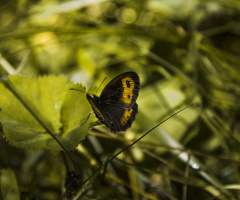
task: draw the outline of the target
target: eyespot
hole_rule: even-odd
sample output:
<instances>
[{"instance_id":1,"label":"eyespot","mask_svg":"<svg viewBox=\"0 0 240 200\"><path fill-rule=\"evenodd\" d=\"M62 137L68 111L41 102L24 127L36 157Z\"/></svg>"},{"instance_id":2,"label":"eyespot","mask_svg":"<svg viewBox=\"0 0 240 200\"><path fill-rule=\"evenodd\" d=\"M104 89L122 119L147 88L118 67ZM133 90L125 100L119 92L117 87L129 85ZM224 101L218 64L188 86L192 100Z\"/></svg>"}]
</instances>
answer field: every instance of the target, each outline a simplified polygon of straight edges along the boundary
<instances>
[{"instance_id":1,"label":"eyespot","mask_svg":"<svg viewBox=\"0 0 240 200\"><path fill-rule=\"evenodd\" d=\"M129 81L126 81L127 87L130 88L130 84Z\"/></svg>"}]
</instances>

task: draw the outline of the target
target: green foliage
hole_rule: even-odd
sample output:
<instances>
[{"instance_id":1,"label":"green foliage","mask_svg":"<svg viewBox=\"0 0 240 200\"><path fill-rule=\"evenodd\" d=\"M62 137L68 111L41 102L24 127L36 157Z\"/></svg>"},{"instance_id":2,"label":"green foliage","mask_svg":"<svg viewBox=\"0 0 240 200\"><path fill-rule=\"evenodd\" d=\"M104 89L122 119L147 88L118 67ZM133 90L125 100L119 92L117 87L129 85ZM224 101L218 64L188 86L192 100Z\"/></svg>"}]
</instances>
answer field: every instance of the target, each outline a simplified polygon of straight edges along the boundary
<instances>
[{"instance_id":1,"label":"green foliage","mask_svg":"<svg viewBox=\"0 0 240 200\"><path fill-rule=\"evenodd\" d=\"M72 87L84 90L84 88L78 85L71 84L69 85L66 78L62 76L46 76L35 79L25 78L18 76L10 76L4 83L0 85L1 94L0 98L1 104L0 120L2 124L6 139L12 144L17 147L33 149L38 149L42 148L47 149L63 150L50 134L55 135L60 142L63 143L64 147L68 150L74 149L86 136L91 120L80 126L86 119L91 110L87 102L83 93L68 90Z\"/></svg>"},{"instance_id":2,"label":"green foliage","mask_svg":"<svg viewBox=\"0 0 240 200\"><path fill-rule=\"evenodd\" d=\"M237 0L223 1L185 1L157 1L153 0L143 1L68 1L48 0L32 1L22 0L20 1L1 1L0 6L0 148L0 168L11 168L11 172L1 170L1 176L9 177L6 183L14 182L13 186L21 199L114 199L194 199L198 200L207 199L235 200L240 199L240 168L240 130L239 126L240 116L240 99L239 4ZM140 94L137 100L139 111L131 128L124 133L113 134L103 125L97 126L96 118L93 113L86 122L91 109L84 93L69 89L74 88L94 94L101 84L98 95L107 83L116 76L127 71L134 71L139 74L141 85ZM154 129L151 129L170 115L195 102L199 103L179 113ZM0 199L5 194L1 185ZM105 77L109 78L101 85L102 81Z\"/></svg>"},{"instance_id":3,"label":"green foliage","mask_svg":"<svg viewBox=\"0 0 240 200\"><path fill-rule=\"evenodd\" d=\"M7 200L18 200L20 199L20 195L19 193L17 181L14 172L10 169L2 169L0 172L0 182L2 199Z\"/></svg>"}]
</instances>

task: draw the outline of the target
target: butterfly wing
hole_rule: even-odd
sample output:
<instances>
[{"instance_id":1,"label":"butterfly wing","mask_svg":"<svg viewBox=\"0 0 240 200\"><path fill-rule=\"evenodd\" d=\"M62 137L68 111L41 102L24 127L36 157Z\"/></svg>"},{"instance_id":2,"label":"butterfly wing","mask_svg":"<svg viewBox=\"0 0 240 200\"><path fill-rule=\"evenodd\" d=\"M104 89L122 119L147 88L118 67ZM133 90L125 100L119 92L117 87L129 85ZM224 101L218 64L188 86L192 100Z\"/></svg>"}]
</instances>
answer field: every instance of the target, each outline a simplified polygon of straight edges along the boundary
<instances>
[{"instance_id":1,"label":"butterfly wing","mask_svg":"<svg viewBox=\"0 0 240 200\"><path fill-rule=\"evenodd\" d=\"M109 127L110 127L109 118L107 114L109 113L107 112L106 112L104 107L100 104L99 103L99 98L96 96L95 96L92 98L88 93L86 96L97 118L103 123Z\"/></svg>"},{"instance_id":2,"label":"butterfly wing","mask_svg":"<svg viewBox=\"0 0 240 200\"><path fill-rule=\"evenodd\" d=\"M137 103L134 103L134 104L131 108L127 109L119 108L121 107L106 106L107 109L109 113L112 113L109 116L109 124L110 126L106 125L111 129L112 132L117 133L115 132L125 131L129 128L130 128L132 124L135 119L138 112L138 107Z\"/></svg>"},{"instance_id":3,"label":"butterfly wing","mask_svg":"<svg viewBox=\"0 0 240 200\"><path fill-rule=\"evenodd\" d=\"M132 107L135 103L139 93L140 85L139 77L138 77L137 73L133 72L126 72L118 76L108 83L101 93L100 98L101 102L104 102L105 105L108 105L120 107L127 109Z\"/></svg>"},{"instance_id":4,"label":"butterfly wing","mask_svg":"<svg viewBox=\"0 0 240 200\"><path fill-rule=\"evenodd\" d=\"M136 102L131 108L126 109L116 106L107 105L103 104L99 104L99 98L95 96L94 97L94 98L87 94L87 98L92 107L97 118L108 127L110 128L112 132L117 133L115 132L125 131L129 128L130 128L132 124L135 119L138 112L138 106Z\"/></svg>"},{"instance_id":5,"label":"butterfly wing","mask_svg":"<svg viewBox=\"0 0 240 200\"><path fill-rule=\"evenodd\" d=\"M117 133L115 132L125 131L130 128L132 124L135 119L138 112L138 106L136 102L139 92L140 86L140 82L137 73L133 72L127 72L118 76L108 83L101 93L100 97L93 95L93 98L87 94L87 98L93 109L97 118L108 127L110 128L112 132Z\"/></svg>"}]
</instances>

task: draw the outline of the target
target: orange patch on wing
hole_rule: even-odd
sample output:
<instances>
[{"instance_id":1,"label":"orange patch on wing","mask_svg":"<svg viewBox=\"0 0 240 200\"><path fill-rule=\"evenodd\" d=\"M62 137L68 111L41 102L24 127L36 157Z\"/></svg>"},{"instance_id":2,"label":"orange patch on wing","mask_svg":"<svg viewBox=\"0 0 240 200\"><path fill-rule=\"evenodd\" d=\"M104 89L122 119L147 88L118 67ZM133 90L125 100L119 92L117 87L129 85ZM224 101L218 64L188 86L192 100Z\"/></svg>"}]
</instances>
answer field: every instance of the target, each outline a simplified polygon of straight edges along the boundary
<instances>
[{"instance_id":1,"label":"orange patch on wing","mask_svg":"<svg viewBox=\"0 0 240 200\"><path fill-rule=\"evenodd\" d=\"M130 105L132 101L133 93L134 86L135 84L132 78L130 77L125 77L127 78L123 78L122 81L123 89L123 93L121 99L120 98L121 102L122 102L128 105Z\"/></svg>"},{"instance_id":2,"label":"orange patch on wing","mask_svg":"<svg viewBox=\"0 0 240 200\"><path fill-rule=\"evenodd\" d=\"M124 126L126 124L130 117L132 113L133 109L132 108L130 109L125 110L125 111L120 121L121 125Z\"/></svg>"}]
</instances>

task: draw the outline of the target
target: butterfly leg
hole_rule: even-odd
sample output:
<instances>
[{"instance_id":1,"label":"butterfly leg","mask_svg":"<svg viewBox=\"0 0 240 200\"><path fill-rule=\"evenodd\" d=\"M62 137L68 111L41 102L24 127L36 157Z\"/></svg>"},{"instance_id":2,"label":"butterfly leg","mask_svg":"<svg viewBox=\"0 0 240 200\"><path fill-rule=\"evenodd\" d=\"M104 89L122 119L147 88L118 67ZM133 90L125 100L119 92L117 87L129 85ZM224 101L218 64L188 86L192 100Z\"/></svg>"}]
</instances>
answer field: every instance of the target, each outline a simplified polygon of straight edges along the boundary
<instances>
[{"instance_id":1,"label":"butterfly leg","mask_svg":"<svg viewBox=\"0 0 240 200\"><path fill-rule=\"evenodd\" d=\"M88 116L86 120L79 126L81 126L87 122L90 116L93 112L94 111L91 111Z\"/></svg>"}]
</instances>

